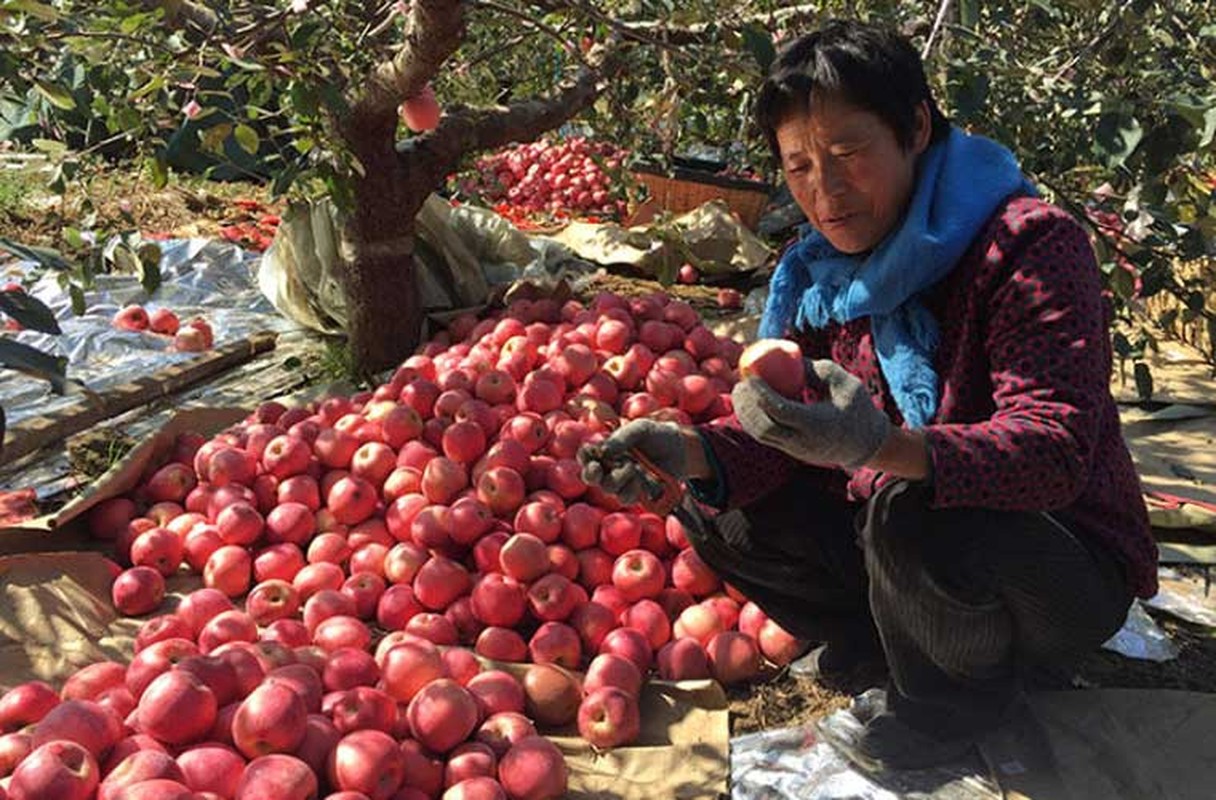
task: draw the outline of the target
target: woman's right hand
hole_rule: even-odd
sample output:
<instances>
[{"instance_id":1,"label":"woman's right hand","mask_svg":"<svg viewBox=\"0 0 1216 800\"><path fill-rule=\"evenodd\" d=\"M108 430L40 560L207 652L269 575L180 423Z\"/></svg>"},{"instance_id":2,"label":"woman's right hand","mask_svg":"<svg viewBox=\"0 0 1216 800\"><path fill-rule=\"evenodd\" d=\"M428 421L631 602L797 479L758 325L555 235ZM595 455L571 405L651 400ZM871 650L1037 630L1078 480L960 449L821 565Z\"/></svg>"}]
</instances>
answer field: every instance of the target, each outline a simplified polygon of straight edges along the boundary
<instances>
[{"instance_id":1,"label":"woman's right hand","mask_svg":"<svg viewBox=\"0 0 1216 800\"><path fill-rule=\"evenodd\" d=\"M585 482L616 495L627 504L637 503L644 495L643 468L629 454L630 450L638 450L660 470L679 480L710 477L712 472L706 459L701 439L694 429L671 422L640 419L626 424L597 446L580 448L578 459L582 467L582 477Z\"/></svg>"}]
</instances>

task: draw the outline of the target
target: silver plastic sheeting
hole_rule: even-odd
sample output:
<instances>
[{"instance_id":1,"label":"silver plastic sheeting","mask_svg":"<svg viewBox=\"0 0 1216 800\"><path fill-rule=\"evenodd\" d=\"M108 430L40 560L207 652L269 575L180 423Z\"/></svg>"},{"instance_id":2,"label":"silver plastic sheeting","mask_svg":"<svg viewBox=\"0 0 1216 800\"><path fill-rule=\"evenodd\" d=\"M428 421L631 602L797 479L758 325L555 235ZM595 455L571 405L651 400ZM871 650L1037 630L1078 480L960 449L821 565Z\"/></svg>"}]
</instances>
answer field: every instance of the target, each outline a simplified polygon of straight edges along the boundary
<instances>
[{"instance_id":1,"label":"silver plastic sheeting","mask_svg":"<svg viewBox=\"0 0 1216 800\"><path fill-rule=\"evenodd\" d=\"M173 338L146 332L121 331L111 326L115 313L126 304L140 303L150 310L167 306L184 322L201 315L212 325L216 347L261 331L291 331L297 325L279 316L270 302L263 297L253 277L260 256L229 243L203 239L163 240L161 262L162 284L150 298L135 276L99 275L95 289L86 294L86 312L78 317L72 311L69 295L58 285L57 274L45 269L29 292L48 305L55 313L63 332L58 336L26 331L14 334L18 340L52 354L69 358L67 375L95 392L197 357L195 353L178 353L169 349ZM72 402L71 398L55 397L47 383L14 371L0 369L0 400L10 425L26 418L48 412ZM10 280L38 269L32 262L0 262L0 277Z\"/></svg>"},{"instance_id":2,"label":"silver plastic sheeting","mask_svg":"<svg viewBox=\"0 0 1216 800\"><path fill-rule=\"evenodd\" d=\"M1162 612L1170 614L1185 621L1211 628L1216 628L1216 610L1199 602L1195 599L1167 589L1162 589L1153 597L1143 602L1149 607Z\"/></svg>"},{"instance_id":3,"label":"silver plastic sheeting","mask_svg":"<svg viewBox=\"0 0 1216 800\"><path fill-rule=\"evenodd\" d=\"M854 698L852 707L835 713L814 724L791 728L763 731L733 738L731 746L732 800L738 800L899 800L903 798L923 798L935 800L998 800L1002 795L986 774L987 770L977 754L968 761L927 770L869 773L853 765L831 742L855 742L863 728L863 723L884 705L883 690L875 689Z\"/></svg>"},{"instance_id":4,"label":"silver plastic sheeting","mask_svg":"<svg viewBox=\"0 0 1216 800\"><path fill-rule=\"evenodd\" d=\"M1131 606L1126 620L1122 628L1104 644L1103 648L1120 654L1129 658L1162 662L1172 660L1178 656L1177 647L1166 632L1162 630L1145 610L1140 600L1136 600Z\"/></svg>"}]
</instances>

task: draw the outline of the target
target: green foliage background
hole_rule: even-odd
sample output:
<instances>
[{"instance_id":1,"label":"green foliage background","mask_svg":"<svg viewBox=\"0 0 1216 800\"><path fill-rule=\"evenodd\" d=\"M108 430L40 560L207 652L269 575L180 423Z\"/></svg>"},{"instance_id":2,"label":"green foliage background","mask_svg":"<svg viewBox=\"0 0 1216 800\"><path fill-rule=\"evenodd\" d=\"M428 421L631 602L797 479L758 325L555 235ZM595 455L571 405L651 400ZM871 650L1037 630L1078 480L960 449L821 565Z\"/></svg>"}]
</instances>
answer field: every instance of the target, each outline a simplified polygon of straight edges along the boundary
<instances>
[{"instance_id":1,"label":"green foliage background","mask_svg":"<svg viewBox=\"0 0 1216 800\"><path fill-rule=\"evenodd\" d=\"M206 36L166 23L165 5L141 0L0 0L0 139L43 150L58 160L60 181L71 179L82 155L140 162L158 184L169 179L169 166L208 170L218 177L269 180L276 194L346 194L349 179L361 168L345 149L338 127L364 75L400 45L404 22L392 2L312 1L305 13L293 13L284 1L210 2L222 26ZM935 35L925 63L945 110L959 124L1007 143L1049 196L1090 224L1112 292L1122 303L1166 291L1178 295L1185 319L1207 321L1216 337L1216 309L1201 285L1178 278L1174 265L1216 249L1216 145L1216 4L1206 0L1039 0L993 3L957 0ZM794 7L768 0L611 0L602 3L472 1L462 46L433 80L443 105L507 103L545 93L579 66L581 46L622 34L628 42L621 70L577 125L653 159L705 144L722 148L732 162L773 175L773 163L749 120L755 89L779 45L825 18L850 15L898 26L924 47L939 7L937 2L826 1ZM1145 334L1115 340L1121 355L1136 358L1152 340ZM670 45L666 30L696 33ZM182 111L193 101L201 112L191 120Z\"/></svg>"}]
</instances>

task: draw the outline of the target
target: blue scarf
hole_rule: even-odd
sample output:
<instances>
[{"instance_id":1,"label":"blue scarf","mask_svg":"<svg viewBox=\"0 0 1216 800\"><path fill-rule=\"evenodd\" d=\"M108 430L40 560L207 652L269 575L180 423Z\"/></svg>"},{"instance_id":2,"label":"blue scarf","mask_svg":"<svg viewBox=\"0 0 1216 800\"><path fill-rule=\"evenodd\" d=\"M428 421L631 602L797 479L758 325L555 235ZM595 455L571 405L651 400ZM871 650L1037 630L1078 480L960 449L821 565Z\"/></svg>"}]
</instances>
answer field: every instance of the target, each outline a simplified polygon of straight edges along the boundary
<instances>
[{"instance_id":1,"label":"blue scarf","mask_svg":"<svg viewBox=\"0 0 1216 800\"><path fill-rule=\"evenodd\" d=\"M784 337L794 328L822 328L832 321L842 323L869 315L878 362L907 425L920 428L935 419L939 398L938 378L932 362L939 338L939 324L920 299L921 294L947 276L991 216L1014 193L1036 195L1010 151L995 142L954 128L946 139L932 146L920 158L916 187L901 225L868 254L857 256L840 253L814 229L787 250L775 269L759 330L760 337Z\"/></svg>"}]
</instances>

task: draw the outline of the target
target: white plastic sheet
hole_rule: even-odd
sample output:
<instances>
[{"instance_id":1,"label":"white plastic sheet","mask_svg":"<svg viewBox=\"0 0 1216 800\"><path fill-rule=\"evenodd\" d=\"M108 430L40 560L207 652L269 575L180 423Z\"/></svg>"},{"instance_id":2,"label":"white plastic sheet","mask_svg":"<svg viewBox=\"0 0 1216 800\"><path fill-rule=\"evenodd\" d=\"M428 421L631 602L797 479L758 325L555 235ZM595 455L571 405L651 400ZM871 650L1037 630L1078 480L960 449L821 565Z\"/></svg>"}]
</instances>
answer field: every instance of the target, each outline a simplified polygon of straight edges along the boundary
<instances>
[{"instance_id":1,"label":"white plastic sheet","mask_svg":"<svg viewBox=\"0 0 1216 800\"><path fill-rule=\"evenodd\" d=\"M1171 660L1177 657L1178 653L1177 647L1165 631L1160 628L1144 609L1141 601L1136 600L1131 607L1123 627L1102 646L1107 649L1129 658L1162 662Z\"/></svg>"},{"instance_id":2,"label":"white plastic sheet","mask_svg":"<svg viewBox=\"0 0 1216 800\"><path fill-rule=\"evenodd\" d=\"M986 775L986 768L977 753L965 761L933 769L912 771L868 773L853 765L831 742L855 742L865 722L884 706L885 696L881 689L873 689L855 698L851 707L833 714L815 723L798 727L763 731L733 738L731 746L732 800L774 800L792 798L803 800L898 800L902 798L931 798L935 800L999 800L1000 792Z\"/></svg>"},{"instance_id":3,"label":"white plastic sheet","mask_svg":"<svg viewBox=\"0 0 1216 800\"><path fill-rule=\"evenodd\" d=\"M112 326L113 315L123 306L135 302L151 310L165 306L175 312L183 323L200 314L212 325L216 347L260 331L288 331L297 326L281 317L262 295L252 277L260 254L247 252L231 243L202 239L160 241L162 284L150 298L134 276L99 275L95 289L86 294L86 312L78 317L72 311L69 295L58 285L57 274L45 270L29 292L53 309L63 332L58 336L27 331L12 334L21 342L69 359L67 375L96 392L171 365L197 357L195 353L178 353L169 349L173 338L145 332L120 331ZM14 371L0 369L0 400L10 425L26 418L51 411L73 400L54 396L47 383ZM0 264L0 275L8 279L35 273L36 265L29 262L16 261Z\"/></svg>"}]
</instances>

